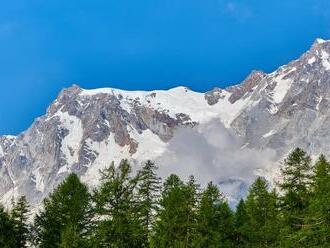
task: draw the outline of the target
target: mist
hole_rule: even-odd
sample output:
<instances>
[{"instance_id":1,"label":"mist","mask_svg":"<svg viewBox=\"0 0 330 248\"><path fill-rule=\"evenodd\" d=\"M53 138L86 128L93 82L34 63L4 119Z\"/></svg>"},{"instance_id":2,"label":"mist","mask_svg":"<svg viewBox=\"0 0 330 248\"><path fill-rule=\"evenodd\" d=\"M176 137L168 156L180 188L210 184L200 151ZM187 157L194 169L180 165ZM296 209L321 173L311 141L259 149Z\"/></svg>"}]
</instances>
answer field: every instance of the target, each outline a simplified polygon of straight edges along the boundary
<instances>
[{"instance_id":1,"label":"mist","mask_svg":"<svg viewBox=\"0 0 330 248\"><path fill-rule=\"evenodd\" d=\"M159 164L159 171L161 176L164 177L174 173L186 180L190 175L194 175L200 184L204 186L210 181L217 183L230 201L235 201L239 198L244 197L249 186L259 174L266 177L271 171L275 170L276 152L270 149L262 150L258 150L245 147L242 140L230 130L224 127L220 121L214 120L205 125L200 125L195 128L179 128L176 132L173 138L169 141L167 151L155 161Z\"/></svg>"}]
</instances>

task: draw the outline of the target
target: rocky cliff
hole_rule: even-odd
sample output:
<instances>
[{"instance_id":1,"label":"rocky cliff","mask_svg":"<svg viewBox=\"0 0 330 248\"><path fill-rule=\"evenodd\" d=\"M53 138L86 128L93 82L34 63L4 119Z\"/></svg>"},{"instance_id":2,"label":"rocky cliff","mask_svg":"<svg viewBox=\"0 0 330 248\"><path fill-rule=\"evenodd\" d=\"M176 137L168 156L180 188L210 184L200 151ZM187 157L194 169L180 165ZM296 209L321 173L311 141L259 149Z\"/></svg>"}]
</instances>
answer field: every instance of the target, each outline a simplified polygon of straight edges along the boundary
<instances>
[{"instance_id":1,"label":"rocky cliff","mask_svg":"<svg viewBox=\"0 0 330 248\"><path fill-rule=\"evenodd\" d=\"M216 154L219 146L212 144L224 140L228 143L221 143L222 154L228 153L227 146L232 145L237 150L247 150L252 164L254 160L252 151L273 151L267 168L253 167L253 173L273 177L281 159L293 147L300 146L315 156L321 152L330 155L330 42L318 39L307 52L297 59L269 74L255 70L240 84L224 89L217 88L205 93L194 92L184 87L179 87L168 90L142 91L127 91L109 88L90 90L83 89L76 85L62 91L57 98L49 107L45 115L36 119L29 129L17 136L0 136L0 198L3 203L8 203L14 197L24 193L33 205L37 206L46 195L71 171L78 173L84 181L91 185L98 184L98 171L111 163L126 158L137 164L147 159L157 160L160 167L175 161L166 156L177 136L187 140L186 146L192 145L189 140L193 134L188 131L184 137L182 130L192 130L199 134L206 134L210 130L218 135L205 136L205 141ZM246 189L249 182L235 165L230 165L237 170L237 177L218 180L224 189L229 187L228 193L231 198L239 198ZM212 173L223 173L225 166L220 163ZM220 128L207 129L210 123L219 122ZM211 162L204 162L202 169L208 171ZM184 166L189 168L190 163L174 165L179 168ZM180 147L174 152L181 152Z\"/></svg>"}]
</instances>

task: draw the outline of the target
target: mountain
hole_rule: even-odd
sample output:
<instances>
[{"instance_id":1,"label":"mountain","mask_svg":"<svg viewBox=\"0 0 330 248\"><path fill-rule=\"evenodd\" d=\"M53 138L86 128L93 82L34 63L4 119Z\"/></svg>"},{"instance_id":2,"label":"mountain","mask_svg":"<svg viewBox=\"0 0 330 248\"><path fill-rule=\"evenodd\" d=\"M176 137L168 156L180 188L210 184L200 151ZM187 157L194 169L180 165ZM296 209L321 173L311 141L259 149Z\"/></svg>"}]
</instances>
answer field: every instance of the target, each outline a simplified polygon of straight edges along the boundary
<instances>
[{"instance_id":1,"label":"mountain","mask_svg":"<svg viewBox=\"0 0 330 248\"><path fill-rule=\"evenodd\" d=\"M322 153L330 155L330 49L330 41L317 39L309 50L297 59L269 74L259 71L254 71L240 84L223 89L217 88L205 93L195 92L185 87L179 87L168 90L142 91L130 91L108 88L87 90L75 85L62 91L57 98L49 107L45 115L36 119L29 129L17 136L0 136L0 200L7 205L16 195L25 194L33 206L38 206L43 198L73 170L86 182L92 186L98 183L99 170L113 162L117 163L128 157L136 166L148 159L153 159L159 164L160 172L164 176L172 172L188 176L191 172L203 181L215 180L227 194L230 200L234 202L244 195L250 182L257 175L262 175L270 180L276 178L280 162L291 149L298 146L315 155Z\"/></svg>"}]
</instances>

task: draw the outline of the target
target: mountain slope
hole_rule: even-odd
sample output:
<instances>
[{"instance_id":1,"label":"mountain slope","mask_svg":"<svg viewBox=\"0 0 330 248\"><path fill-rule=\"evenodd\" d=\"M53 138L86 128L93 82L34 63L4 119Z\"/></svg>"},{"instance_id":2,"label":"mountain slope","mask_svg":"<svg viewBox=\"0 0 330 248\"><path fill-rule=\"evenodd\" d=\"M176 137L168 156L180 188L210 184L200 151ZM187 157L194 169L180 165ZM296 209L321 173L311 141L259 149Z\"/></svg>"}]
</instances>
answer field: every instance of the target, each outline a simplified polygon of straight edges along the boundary
<instances>
[{"instance_id":1,"label":"mountain slope","mask_svg":"<svg viewBox=\"0 0 330 248\"><path fill-rule=\"evenodd\" d=\"M160 172L165 175L172 171L183 174L194 173L206 180L216 180L233 200L242 196L253 176L257 174L274 177L278 166L278 162L292 147L300 146L315 155L321 152L329 155L330 133L327 128L330 123L330 42L318 39L309 50L298 59L269 74L254 70L241 84L224 89L217 88L205 93L194 92L182 86L165 91L127 91L109 88L90 90L86 90L75 85L62 91L48 109L45 115L36 119L30 128L16 137L12 136L0 136L0 200L6 204L16 195L25 194L33 205L38 205L45 196L71 171L78 173L88 184L95 185L98 181L98 171L113 161L118 162L122 159L129 158L137 164L147 159L154 159L160 164Z\"/></svg>"}]
</instances>

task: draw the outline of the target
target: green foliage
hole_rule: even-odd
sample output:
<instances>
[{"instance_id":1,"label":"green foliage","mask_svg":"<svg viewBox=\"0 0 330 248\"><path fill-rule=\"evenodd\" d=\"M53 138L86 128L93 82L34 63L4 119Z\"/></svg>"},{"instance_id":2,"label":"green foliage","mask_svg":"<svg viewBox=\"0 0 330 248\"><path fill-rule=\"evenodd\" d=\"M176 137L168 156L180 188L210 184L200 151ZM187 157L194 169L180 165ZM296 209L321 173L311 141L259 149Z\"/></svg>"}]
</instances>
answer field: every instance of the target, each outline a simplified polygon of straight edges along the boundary
<instances>
[{"instance_id":1,"label":"green foliage","mask_svg":"<svg viewBox=\"0 0 330 248\"><path fill-rule=\"evenodd\" d=\"M304 222L302 226L301 230L293 235L291 239L294 240L290 243L296 243L303 247L320 247L326 243L330 244L330 164L327 160L324 155L320 155L314 167L314 174L312 184L312 189L310 201L307 212L304 216Z\"/></svg>"},{"instance_id":2,"label":"green foliage","mask_svg":"<svg viewBox=\"0 0 330 248\"><path fill-rule=\"evenodd\" d=\"M140 205L135 193L140 179L140 175L131 177L131 167L127 161L123 161L116 170L114 164L102 171L101 185L94 193L95 211L96 215L101 219L98 224L94 240L95 246L100 247L144 247L148 241L145 237L144 232L143 223L140 217Z\"/></svg>"},{"instance_id":3,"label":"green foliage","mask_svg":"<svg viewBox=\"0 0 330 248\"><path fill-rule=\"evenodd\" d=\"M196 231L196 210L198 199L197 194L198 188L193 177L192 176L187 184L186 184L180 180L179 176L171 174L164 183L160 204L160 208L157 217L157 222L155 226L152 244L153 247L191 247L194 238L194 234Z\"/></svg>"},{"instance_id":4,"label":"green foliage","mask_svg":"<svg viewBox=\"0 0 330 248\"><path fill-rule=\"evenodd\" d=\"M330 163L326 159L324 155L320 155L320 156L314 168L313 187L312 199L311 202L310 211L318 215L323 224L330 226Z\"/></svg>"},{"instance_id":5,"label":"green foliage","mask_svg":"<svg viewBox=\"0 0 330 248\"><path fill-rule=\"evenodd\" d=\"M61 242L59 247L62 248L81 248L88 247L88 240L84 239L81 237L81 233L77 228L77 226L73 225L67 225L63 230L61 233Z\"/></svg>"},{"instance_id":6,"label":"green foliage","mask_svg":"<svg viewBox=\"0 0 330 248\"><path fill-rule=\"evenodd\" d=\"M300 229L304 222L304 215L309 203L310 189L312 177L312 171L311 158L306 152L299 148L297 148L291 152L285 160L283 168L281 170L283 178L283 182L279 185L284 195L281 200L282 200L281 206L283 211L284 217L285 222L288 227L294 230Z\"/></svg>"},{"instance_id":7,"label":"green foliage","mask_svg":"<svg viewBox=\"0 0 330 248\"><path fill-rule=\"evenodd\" d=\"M234 226L235 230L235 242L238 247L244 247L247 245L248 239L248 234L250 230L250 229L249 225L250 221L245 202L242 198L237 206L235 214Z\"/></svg>"},{"instance_id":8,"label":"green foliage","mask_svg":"<svg viewBox=\"0 0 330 248\"><path fill-rule=\"evenodd\" d=\"M16 247L15 234L14 224L12 219L11 219L9 214L6 212L2 206L0 206L0 247L5 248L11 248Z\"/></svg>"},{"instance_id":9,"label":"green foliage","mask_svg":"<svg viewBox=\"0 0 330 248\"><path fill-rule=\"evenodd\" d=\"M51 248L52 247L65 247L66 244L70 243L75 244L82 243L87 237L88 231L91 221L91 214L90 197L86 185L82 184L76 174L70 174L63 183L58 186L58 187L49 197L44 200L44 209L36 217L35 222L36 228L35 228L38 239L38 243L39 247ZM70 235L74 230L74 235Z\"/></svg>"},{"instance_id":10,"label":"green foliage","mask_svg":"<svg viewBox=\"0 0 330 248\"><path fill-rule=\"evenodd\" d=\"M257 247L268 247L276 242L279 232L279 225L277 203L277 196L275 192L269 192L267 183L265 179L258 177L251 187L246 201L246 209L248 216L248 222L249 229L246 234L250 243Z\"/></svg>"},{"instance_id":11,"label":"green foliage","mask_svg":"<svg viewBox=\"0 0 330 248\"><path fill-rule=\"evenodd\" d=\"M161 183L161 179L157 175L156 171L158 168L152 161L148 160L145 164L140 172L139 171L138 195L139 210L138 210L143 227L144 240L150 240L151 236L150 231L151 231L155 221L155 215L158 209L158 203L160 195Z\"/></svg>"},{"instance_id":12,"label":"green foliage","mask_svg":"<svg viewBox=\"0 0 330 248\"><path fill-rule=\"evenodd\" d=\"M117 168L113 164L101 172L101 182L91 196L86 185L82 184L76 174L69 175L43 203L42 209L35 217L33 223L28 226L29 207L25 197L20 197L9 214L0 206L0 247L9 248L23 247L58 248L96 248L111 247L115 248L136 247L178 248L267 247L330 247L330 164L322 154L312 168L310 156L297 147L285 160L282 169L282 180L279 185L280 197L275 190L270 190L267 181L259 176L251 186L247 198L239 202L235 212L232 211L216 185L211 182L202 191L192 175L186 183L176 175L170 175L161 186L156 172L157 168L153 162L147 161L141 169L135 173L127 161L123 161Z\"/></svg>"},{"instance_id":13,"label":"green foliage","mask_svg":"<svg viewBox=\"0 0 330 248\"><path fill-rule=\"evenodd\" d=\"M17 202L13 204L13 208L11 212L11 217L14 225L15 237L16 247L18 248L22 248L27 247L28 238L29 234L28 222L29 212L29 206L28 204L25 196L23 196L19 198Z\"/></svg>"},{"instance_id":14,"label":"green foliage","mask_svg":"<svg viewBox=\"0 0 330 248\"><path fill-rule=\"evenodd\" d=\"M225 201L219 190L211 181L203 192L201 198L200 205L198 210L197 225L197 232L198 234L194 243L194 247L232 247L233 243L232 241L233 235L233 216L232 212Z\"/></svg>"}]
</instances>

